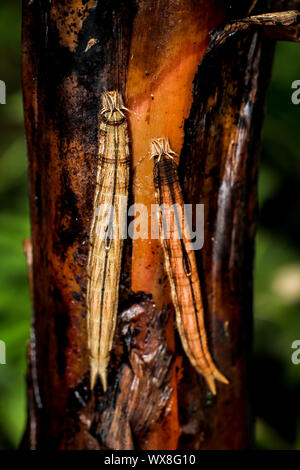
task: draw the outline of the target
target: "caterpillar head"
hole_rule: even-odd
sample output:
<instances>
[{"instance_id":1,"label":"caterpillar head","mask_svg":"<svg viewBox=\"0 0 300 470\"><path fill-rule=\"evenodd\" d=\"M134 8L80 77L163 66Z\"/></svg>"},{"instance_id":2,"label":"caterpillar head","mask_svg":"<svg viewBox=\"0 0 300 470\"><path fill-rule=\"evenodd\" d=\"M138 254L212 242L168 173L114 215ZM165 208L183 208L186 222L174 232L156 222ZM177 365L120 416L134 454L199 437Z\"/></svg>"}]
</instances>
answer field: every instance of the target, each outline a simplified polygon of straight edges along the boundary
<instances>
[{"instance_id":1,"label":"caterpillar head","mask_svg":"<svg viewBox=\"0 0 300 470\"><path fill-rule=\"evenodd\" d=\"M164 157L173 159L176 154L171 148L168 139L164 138L156 138L158 139L154 139L151 143L151 148L150 152L151 156L150 158L155 158L157 162L161 162L159 161Z\"/></svg>"},{"instance_id":2,"label":"caterpillar head","mask_svg":"<svg viewBox=\"0 0 300 470\"><path fill-rule=\"evenodd\" d=\"M107 123L112 125L117 124L124 122L125 118L124 111L128 111L124 104L122 96L118 91L112 91L108 92L104 92L102 95L102 107L100 113L102 115L102 119L106 121Z\"/></svg>"}]
</instances>

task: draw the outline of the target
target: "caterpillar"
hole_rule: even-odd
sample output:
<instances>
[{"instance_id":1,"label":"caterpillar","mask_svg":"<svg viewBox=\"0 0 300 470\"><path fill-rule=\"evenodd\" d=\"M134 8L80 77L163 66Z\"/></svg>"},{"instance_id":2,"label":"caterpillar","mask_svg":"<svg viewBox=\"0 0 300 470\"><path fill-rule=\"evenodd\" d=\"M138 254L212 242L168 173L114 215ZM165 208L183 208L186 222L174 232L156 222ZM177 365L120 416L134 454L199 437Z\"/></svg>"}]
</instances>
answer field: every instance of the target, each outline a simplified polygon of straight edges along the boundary
<instances>
[{"instance_id":1,"label":"caterpillar","mask_svg":"<svg viewBox=\"0 0 300 470\"><path fill-rule=\"evenodd\" d=\"M203 375L212 393L216 394L215 379L228 385L228 380L219 372L214 363L208 349L200 284L194 251L189 248L189 229L184 217L182 192L179 183L177 169L174 159L174 154L167 139L160 138L152 141L151 146L151 156L154 160L154 167L153 171L156 203L160 206L159 218L160 239L163 247L165 267L170 283L172 300L175 310L177 327L183 347L191 363L198 372ZM162 206L169 211L171 207L174 214L173 220L168 215L169 225L169 237L163 231L165 212L161 210Z\"/></svg>"},{"instance_id":2,"label":"caterpillar","mask_svg":"<svg viewBox=\"0 0 300 470\"><path fill-rule=\"evenodd\" d=\"M122 96L116 91L102 93L102 107L100 113L101 122L99 128L99 148L97 172L93 208L93 216L91 224L89 240L87 298L88 346L89 344L90 358L91 388L93 389L99 375L104 392L107 388L107 370L116 326L119 292L119 284L123 246L125 235L130 163L127 124Z\"/></svg>"}]
</instances>

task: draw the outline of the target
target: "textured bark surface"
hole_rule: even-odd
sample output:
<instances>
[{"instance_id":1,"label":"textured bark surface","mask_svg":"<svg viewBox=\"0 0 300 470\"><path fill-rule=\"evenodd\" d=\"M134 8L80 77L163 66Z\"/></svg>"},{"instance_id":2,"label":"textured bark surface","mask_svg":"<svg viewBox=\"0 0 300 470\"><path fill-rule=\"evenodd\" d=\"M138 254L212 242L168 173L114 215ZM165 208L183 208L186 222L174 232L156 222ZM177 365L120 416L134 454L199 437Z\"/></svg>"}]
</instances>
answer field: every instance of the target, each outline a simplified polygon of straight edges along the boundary
<instances>
[{"instance_id":1,"label":"textured bark surface","mask_svg":"<svg viewBox=\"0 0 300 470\"><path fill-rule=\"evenodd\" d=\"M28 425L23 444L31 448L84 449L242 449L249 446L251 439L251 422L249 411L249 360L251 347L253 246L255 229L257 150L265 96L272 59L273 43L255 31L238 33L202 60L209 41L209 31L234 18L247 16L256 5L264 12L262 2L197 1L73 0L43 2L23 0L23 89L28 149L33 258L34 320L28 372ZM174 316L159 240L135 240L126 244L121 277L118 323L108 374L108 390L104 395L100 387L91 395L87 341L86 297L88 242L96 177L100 97L103 91L116 89L121 92L131 113L129 118L132 161L131 201L149 206L155 202L152 169L147 153L152 139L161 136L168 137L174 150L180 155L180 174L186 202L205 203L205 244L197 259L202 285L209 344L217 366L230 381L230 385L219 385L216 399L209 393L203 379L192 369L182 350L174 325Z\"/></svg>"}]
</instances>

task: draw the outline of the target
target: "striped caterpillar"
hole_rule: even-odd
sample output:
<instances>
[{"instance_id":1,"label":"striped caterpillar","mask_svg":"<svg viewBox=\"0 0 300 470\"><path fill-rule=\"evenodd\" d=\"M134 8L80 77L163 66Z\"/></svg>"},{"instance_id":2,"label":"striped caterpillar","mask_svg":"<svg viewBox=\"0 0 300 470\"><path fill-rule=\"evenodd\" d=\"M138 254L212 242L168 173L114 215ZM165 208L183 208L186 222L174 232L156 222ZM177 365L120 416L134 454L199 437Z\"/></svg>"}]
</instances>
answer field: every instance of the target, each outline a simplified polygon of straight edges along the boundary
<instances>
[{"instance_id":1,"label":"striped caterpillar","mask_svg":"<svg viewBox=\"0 0 300 470\"><path fill-rule=\"evenodd\" d=\"M102 94L101 124L99 130L99 155L93 209L93 217L90 230L90 242L88 260L88 274L87 297L88 325L91 377L91 388L93 389L99 375L105 392L107 388L107 368L116 325L119 293L119 284L124 234L126 227L126 216L130 165L127 126L122 96L116 90Z\"/></svg>"},{"instance_id":2,"label":"striped caterpillar","mask_svg":"<svg viewBox=\"0 0 300 470\"><path fill-rule=\"evenodd\" d=\"M216 395L215 379L227 384L228 380L219 372L214 364L208 349L205 327L200 285L194 251L188 248L190 239L186 234L189 235L189 229L183 215L183 199L178 177L176 165L173 158L175 154L171 149L167 139L161 138L153 141L151 145L151 155L154 159L154 181L156 202L161 207L174 209L174 218L168 217L169 223L169 237L164 236L163 223L164 223L162 211L159 211L159 218L160 236L164 254L165 266L170 283L172 299L176 314L176 321L183 347L191 363L198 372L203 375L212 393Z\"/></svg>"}]
</instances>

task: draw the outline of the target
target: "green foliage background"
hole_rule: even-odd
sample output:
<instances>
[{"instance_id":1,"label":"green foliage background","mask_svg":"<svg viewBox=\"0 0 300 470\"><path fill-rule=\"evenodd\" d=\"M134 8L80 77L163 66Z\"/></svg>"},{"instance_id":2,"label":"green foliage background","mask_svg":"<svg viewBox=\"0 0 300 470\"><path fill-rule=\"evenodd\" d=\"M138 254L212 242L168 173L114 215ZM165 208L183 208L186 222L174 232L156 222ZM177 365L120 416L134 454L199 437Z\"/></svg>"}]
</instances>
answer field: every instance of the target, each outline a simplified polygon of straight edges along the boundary
<instances>
[{"instance_id":1,"label":"green foliage background","mask_svg":"<svg viewBox=\"0 0 300 470\"><path fill-rule=\"evenodd\" d=\"M291 363L291 344L296 339L300 339L300 225L300 137L299 126L300 106L291 104L291 83L300 77L300 46L296 44L278 43L263 135L259 183L260 210L255 279L255 350L253 392L256 415L256 444L259 449L300 449L300 367ZM0 79L5 81L7 86L7 104L0 106L0 340L6 341L7 365L0 365L0 449L13 449L18 446L24 429L26 414L25 389L25 360L26 344L29 336L31 309L26 266L21 243L30 233L27 193L26 158L20 76L21 24L21 5L19 0L11 0L0 5Z\"/></svg>"}]
</instances>

